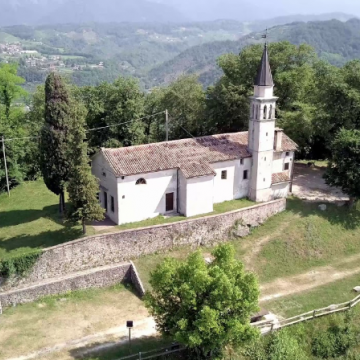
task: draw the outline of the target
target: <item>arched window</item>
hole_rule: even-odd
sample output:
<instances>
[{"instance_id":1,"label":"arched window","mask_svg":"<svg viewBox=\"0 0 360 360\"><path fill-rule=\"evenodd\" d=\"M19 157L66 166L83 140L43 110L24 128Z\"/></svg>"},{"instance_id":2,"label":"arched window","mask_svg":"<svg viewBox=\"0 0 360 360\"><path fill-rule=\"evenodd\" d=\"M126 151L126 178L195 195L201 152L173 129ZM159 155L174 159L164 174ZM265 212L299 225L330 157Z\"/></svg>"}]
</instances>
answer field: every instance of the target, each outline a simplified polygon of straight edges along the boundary
<instances>
[{"instance_id":1,"label":"arched window","mask_svg":"<svg viewBox=\"0 0 360 360\"><path fill-rule=\"evenodd\" d=\"M263 119L267 119L267 107L265 104L264 109Z\"/></svg>"},{"instance_id":2,"label":"arched window","mask_svg":"<svg viewBox=\"0 0 360 360\"><path fill-rule=\"evenodd\" d=\"M253 103L252 110L252 118L254 118L255 114L255 106Z\"/></svg>"},{"instance_id":3,"label":"arched window","mask_svg":"<svg viewBox=\"0 0 360 360\"><path fill-rule=\"evenodd\" d=\"M273 105L270 105L269 118L270 119L274 118L273 117Z\"/></svg>"},{"instance_id":4,"label":"arched window","mask_svg":"<svg viewBox=\"0 0 360 360\"><path fill-rule=\"evenodd\" d=\"M259 107L257 105L256 108L256 114L255 118L258 119L258 111Z\"/></svg>"},{"instance_id":5,"label":"arched window","mask_svg":"<svg viewBox=\"0 0 360 360\"><path fill-rule=\"evenodd\" d=\"M147 183L145 179L143 178L141 178L136 181L136 185L146 185Z\"/></svg>"}]
</instances>

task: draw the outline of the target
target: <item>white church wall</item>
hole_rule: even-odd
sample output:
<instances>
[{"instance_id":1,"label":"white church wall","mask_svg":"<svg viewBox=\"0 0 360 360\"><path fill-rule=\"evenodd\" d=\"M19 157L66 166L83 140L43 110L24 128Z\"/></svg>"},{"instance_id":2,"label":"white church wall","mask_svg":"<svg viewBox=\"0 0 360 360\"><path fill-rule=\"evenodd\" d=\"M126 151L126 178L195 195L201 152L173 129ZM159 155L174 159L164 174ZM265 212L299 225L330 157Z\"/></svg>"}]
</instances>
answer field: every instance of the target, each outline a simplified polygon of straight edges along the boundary
<instances>
[{"instance_id":1,"label":"white church wall","mask_svg":"<svg viewBox=\"0 0 360 360\"><path fill-rule=\"evenodd\" d=\"M251 172L251 158L245 158L242 165L240 159L229 161L210 164L216 173L214 180L214 193L213 202L216 203L223 203L221 202L247 197L249 191ZM227 172L227 178L222 180L222 174L223 170ZM245 169L248 173L248 179L243 179Z\"/></svg>"},{"instance_id":2,"label":"white church wall","mask_svg":"<svg viewBox=\"0 0 360 360\"><path fill-rule=\"evenodd\" d=\"M214 175L201 177L189 179L187 180L186 203L186 209L185 216L189 217L213 212L213 207Z\"/></svg>"},{"instance_id":3,"label":"white church wall","mask_svg":"<svg viewBox=\"0 0 360 360\"><path fill-rule=\"evenodd\" d=\"M99 180L100 189L99 194L99 200L103 208L106 208L106 202L105 197L107 197L107 209L106 216L110 218L114 223L119 223L118 204L117 179L109 165L101 153L99 153L93 157L92 162L92 172L95 177ZM112 198L114 199L114 205L113 212L111 206Z\"/></svg>"},{"instance_id":4,"label":"white church wall","mask_svg":"<svg viewBox=\"0 0 360 360\"><path fill-rule=\"evenodd\" d=\"M186 216L187 200L187 180L184 176L180 170L179 170L178 174L179 178L179 194L178 192L179 200L178 198L179 204L179 213L182 214Z\"/></svg>"},{"instance_id":5,"label":"white church wall","mask_svg":"<svg viewBox=\"0 0 360 360\"><path fill-rule=\"evenodd\" d=\"M286 198L288 195L289 191L289 187L290 187L289 183L279 183L281 184L276 184L272 186L273 198L274 199Z\"/></svg>"},{"instance_id":6,"label":"white church wall","mask_svg":"<svg viewBox=\"0 0 360 360\"><path fill-rule=\"evenodd\" d=\"M256 86L255 84L254 89L255 98L256 97L262 97L266 98L273 97L273 86Z\"/></svg>"},{"instance_id":7,"label":"white church wall","mask_svg":"<svg viewBox=\"0 0 360 360\"><path fill-rule=\"evenodd\" d=\"M273 151L274 147L275 129L275 120L267 120L265 121L257 122L253 122L254 134L254 141L253 146L254 146L253 150L260 151Z\"/></svg>"},{"instance_id":8,"label":"white church wall","mask_svg":"<svg viewBox=\"0 0 360 360\"><path fill-rule=\"evenodd\" d=\"M166 214L166 194L170 193L174 193L174 205L172 213L177 211L177 169L173 170L169 170L152 173L128 176L123 179L118 177L119 209L119 224L121 224L140 221L155 217L161 214ZM140 179L145 179L146 183L145 185L136 185L136 182Z\"/></svg>"},{"instance_id":9,"label":"white church wall","mask_svg":"<svg viewBox=\"0 0 360 360\"><path fill-rule=\"evenodd\" d=\"M286 171L285 168L285 164L289 162L289 172L291 172L293 164L294 158L294 152L289 152L287 156L287 152L274 152L274 158L272 166L272 173L278 173Z\"/></svg>"}]
</instances>

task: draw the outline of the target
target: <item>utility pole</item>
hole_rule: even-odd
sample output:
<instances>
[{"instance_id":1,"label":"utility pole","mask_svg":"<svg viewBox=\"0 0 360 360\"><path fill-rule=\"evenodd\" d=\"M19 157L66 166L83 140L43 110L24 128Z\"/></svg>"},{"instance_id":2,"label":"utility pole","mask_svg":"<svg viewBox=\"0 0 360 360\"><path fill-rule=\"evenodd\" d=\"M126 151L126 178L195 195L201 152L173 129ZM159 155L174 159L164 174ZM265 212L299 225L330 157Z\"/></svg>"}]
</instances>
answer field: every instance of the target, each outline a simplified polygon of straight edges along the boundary
<instances>
[{"instance_id":1,"label":"utility pole","mask_svg":"<svg viewBox=\"0 0 360 360\"><path fill-rule=\"evenodd\" d=\"M10 197L9 181L8 176L8 172L6 159L5 148L5 143L4 136L2 136L2 146L4 161L5 170L6 178L7 188L8 196Z\"/></svg>"},{"instance_id":2,"label":"utility pole","mask_svg":"<svg viewBox=\"0 0 360 360\"><path fill-rule=\"evenodd\" d=\"M166 141L169 141L169 116L167 108L165 111L166 125Z\"/></svg>"}]
</instances>

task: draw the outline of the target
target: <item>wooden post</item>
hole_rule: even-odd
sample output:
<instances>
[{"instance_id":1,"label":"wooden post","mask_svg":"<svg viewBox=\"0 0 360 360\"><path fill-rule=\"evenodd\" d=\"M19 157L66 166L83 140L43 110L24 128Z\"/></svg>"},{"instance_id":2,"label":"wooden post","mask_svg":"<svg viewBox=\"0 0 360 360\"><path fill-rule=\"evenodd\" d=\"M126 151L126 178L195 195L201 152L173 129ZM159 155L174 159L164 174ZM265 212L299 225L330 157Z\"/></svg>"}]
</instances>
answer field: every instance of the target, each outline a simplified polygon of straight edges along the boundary
<instances>
[{"instance_id":1,"label":"wooden post","mask_svg":"<svg viewBox=\"0 0 360 360\"><path fill-rule=\"evenodd\" d=\"M314 319L316 316L316 310L314 310L313 315Z\"/></svg>"},{"instance_id":2,"label":"wooden post","mask_svg":"<svg viewBox=\"0 0 360 360\"><path fill-rule=\"evenodd\" d=\"M8 177L8 173L6 157L5 148L5 143L4 136L2 136L2 146L4 162L5 170L6 179L7 187L8 196L10 197L9 181Z\"/></svg>"},{"instance_id":3,"label":"wooden post","mask_svg":"<svg viewBox=\"0 0 360 360\"><path fill-rule=\"evenodd\" d=\"M167 108L165 111L166 128L166 141L169 141L169 116Z\"/></svg>"}]
</instances>

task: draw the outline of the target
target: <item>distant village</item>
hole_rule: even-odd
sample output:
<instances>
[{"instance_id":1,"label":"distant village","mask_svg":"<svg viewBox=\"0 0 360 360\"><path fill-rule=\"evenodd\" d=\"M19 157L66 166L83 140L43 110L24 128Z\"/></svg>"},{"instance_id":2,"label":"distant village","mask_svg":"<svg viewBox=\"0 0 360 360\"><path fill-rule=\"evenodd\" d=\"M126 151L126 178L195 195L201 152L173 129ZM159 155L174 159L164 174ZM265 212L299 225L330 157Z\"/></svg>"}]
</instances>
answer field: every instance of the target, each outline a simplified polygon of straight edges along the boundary
<instances>
[{"instance_id":1,"label":"distant village","mask_svg":"<svg viewBox=\"0 0 360 360\"><path fill-rule=\"evenodd\" d=\"M20 43L0 43L0 59L4 62L8 62L14 59L21 60L21 65L27 68L35 68L39 70L52 70L67 69L74 71L80 71L86 69L104 69L104 62L100 62L97 64L76 64L76 58L72 59L67 56L42 54L36 50L32 50L24 49Z\"/></svg>"}]
</instances>

